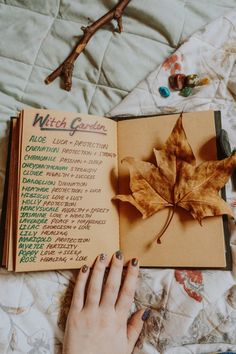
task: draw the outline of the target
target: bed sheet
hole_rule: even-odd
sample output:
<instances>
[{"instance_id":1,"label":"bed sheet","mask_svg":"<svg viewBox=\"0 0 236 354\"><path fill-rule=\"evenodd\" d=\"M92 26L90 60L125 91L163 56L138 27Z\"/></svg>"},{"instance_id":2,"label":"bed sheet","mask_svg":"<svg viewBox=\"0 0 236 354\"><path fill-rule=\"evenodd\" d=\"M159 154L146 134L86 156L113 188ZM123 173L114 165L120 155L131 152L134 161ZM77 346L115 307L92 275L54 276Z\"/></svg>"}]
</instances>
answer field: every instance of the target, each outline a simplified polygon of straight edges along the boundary
<instances>
[{"instance_id":1,"label":"bed sheet","mask_svg":"<svg viewBox=\"0 0 236 354\"><path fill-rule=\"evenodd\" d=\"M132 0L125 11L123 19L124 31L121 35L113 31L113 25L109 25L96 34L76 63L73 79L73 88L70 93L59 89L59 80L46 87L42 81L68 54L76 41L76 36L81 34L80 27L89 23L99 17L115 5L116 0L81 0L77 1L71 0L0 0L0 184L0 201L2 198L7 150L8 128L9 117L13 115L23 107L29 106L104 115L116 105L142 80L170 55L193 32L236 6L236 0L211 0L207 2L203 0L158 0ZM73 288L75 272L56 272L12 274L0 270L0 353L60 353L63 340L64 327ZM186 327L192 329L193 353L200 353L194 334L202 320L200 315L198 321L191 326L193 316L187 316L194 306L195 315L201 312L213 297L216 305L219 297L211 292L205 294L205 303L187 296L183 297L186 292L186 286L181 286L175 279L174 273L167 270L162 272L157 276L153 270L140 273L139 285L133 307L150 305L156 315L151 317L136 348L136 353L177 353L177 346L185 344L182 337L174 338L180 314L166 307L166 303L177 305L179 313L184 307ZM231 288L234 283L233 276L229 275L219 283L220 295L233 299L234 293ZM187 274L185 282L193 283L197 294L204 287L201 274L194 278L195 284ZM160 324L174 312L172 325L168 328ZM202 316L207 316L212 314L203 312ZM219 343L211 349L219 348ZM172 337L168 341L169 331ZM178 353L184 353L181 348ZM227 295L229 288L231 292Z\"/></svg>"}]
</instances>

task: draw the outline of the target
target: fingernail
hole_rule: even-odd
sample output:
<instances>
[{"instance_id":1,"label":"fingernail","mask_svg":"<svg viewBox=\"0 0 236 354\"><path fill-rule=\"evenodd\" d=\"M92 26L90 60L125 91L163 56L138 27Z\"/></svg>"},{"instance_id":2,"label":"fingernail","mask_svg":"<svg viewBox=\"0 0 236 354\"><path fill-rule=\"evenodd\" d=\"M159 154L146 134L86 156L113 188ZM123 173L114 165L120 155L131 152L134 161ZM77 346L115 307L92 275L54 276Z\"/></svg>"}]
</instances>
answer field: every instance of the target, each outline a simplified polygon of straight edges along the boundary
<instances>
[{"instance_id":1,"label":"fingernail","mask_svg":"<svg viewBox=\"0 0 236 354\"><path fill-rule=\"evenodd\" d=\"M116 258L120 260L122 260L123 256L122 252L119 250L115 253Z\"/></svg>"},{"instance_id":2,"label":"fingernail","mask_svg":"<svg viewBox=\"0 0 236 354\"><path fill-rule=\"evenodd\" d=\"M142 320L145 321L149 318L151 311L151 309L147 308L146 307L145 311L142 316Z\"/></svg>"},{"instance_id":3,"label":"fingernail","mask_svg":"<svg viewBox=\"0 0 236 354\"><path fill-rule=\"evenodd\" d=\"M132 266L136 267L138 264L138 259L137 258L133 258L131 261Z\"/></svg>"},{"instance_id":4,"label":"fingernail","mask_svg":"<svg viewBox=\"0 0 236 354\"><path fill-rule=\"evenodd\" d=\"M81 270L82 270L83 273L86 273L88 269L88 266L87 265L83 265Z\"/></svg>"},{"instance_id":5,"label":"fingernail","mask_svg":"<svg viewBox=\"0 0 236 354\"><path fill-rule=\"evenodd\" d=\"M102 263L103 262L106 260L107 255L105 253L101 253L103 254L100 254L99 259Z\"/></svg>"}]
</instances>

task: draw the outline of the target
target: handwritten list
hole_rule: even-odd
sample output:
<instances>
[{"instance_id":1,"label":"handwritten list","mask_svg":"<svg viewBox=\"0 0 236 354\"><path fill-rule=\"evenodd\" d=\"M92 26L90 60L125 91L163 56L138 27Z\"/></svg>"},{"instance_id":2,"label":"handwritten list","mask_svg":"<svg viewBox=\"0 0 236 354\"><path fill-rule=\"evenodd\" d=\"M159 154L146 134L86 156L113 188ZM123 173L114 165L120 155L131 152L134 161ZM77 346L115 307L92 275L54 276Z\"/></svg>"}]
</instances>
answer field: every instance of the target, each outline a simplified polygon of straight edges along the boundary
<instances>
[{"instance_id":1,"label":"handwritten list","mask_svg":"<svg viewBox=\"0 0 236 354\"><path fill-rule=\"evenodd\" d=\"M114 179L117 169L117 140L116 123L109 119L80 115L76 113L66 113L50 111L42 111L32 110L25 111L22 120L20 175L17 236L17 257L16 268L20 270L55 269L55 267L73 268L78 264L78 268L85 263L91 265L98 253L103 252L111 254L119 248L119 221L117 209L111 201L112 196L116 193Z\"/></svg>"}]
</instances>

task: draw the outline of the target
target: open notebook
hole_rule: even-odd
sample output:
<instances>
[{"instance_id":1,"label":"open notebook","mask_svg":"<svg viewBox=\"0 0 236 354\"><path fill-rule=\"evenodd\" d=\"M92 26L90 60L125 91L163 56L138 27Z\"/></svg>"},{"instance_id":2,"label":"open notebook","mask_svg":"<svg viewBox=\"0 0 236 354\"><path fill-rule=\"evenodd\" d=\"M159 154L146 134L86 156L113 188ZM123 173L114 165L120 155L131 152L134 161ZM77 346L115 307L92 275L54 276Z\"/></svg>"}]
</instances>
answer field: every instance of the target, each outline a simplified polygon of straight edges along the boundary
<instances>
[{"instance_id":1,"label":"open notebook","mask_svg":"<svg viewBox=\"0 0 236 354\"><path fill-rule=\"evenodd\" d=\"M120 119L116 121L106 118L77 113L73 113L36 109L24 109L18 117L12 119L9 149L9 153L1 231L2 265L9 270L26 271L79 268L85 263L91 266L98 253L105 252L110 257L118 248L123 251L126 260L137 257L142 267L170 267L211 268L230 269L231 263L227 218L221 216L204 218L201 226L185 209L178 208L159 245L156 241L156 236L163 227L171 209L165 208L145 219L133 205L112 199L116 194L130 194L129 171L126 164L120 162L128 156L155 164L153 148L160 149L170 134L180 114ZM198 163L207 160L217 159L217 133L220 128L220 112L210 112L183 113L183 126Z\"/></svg>"}]
</instances>

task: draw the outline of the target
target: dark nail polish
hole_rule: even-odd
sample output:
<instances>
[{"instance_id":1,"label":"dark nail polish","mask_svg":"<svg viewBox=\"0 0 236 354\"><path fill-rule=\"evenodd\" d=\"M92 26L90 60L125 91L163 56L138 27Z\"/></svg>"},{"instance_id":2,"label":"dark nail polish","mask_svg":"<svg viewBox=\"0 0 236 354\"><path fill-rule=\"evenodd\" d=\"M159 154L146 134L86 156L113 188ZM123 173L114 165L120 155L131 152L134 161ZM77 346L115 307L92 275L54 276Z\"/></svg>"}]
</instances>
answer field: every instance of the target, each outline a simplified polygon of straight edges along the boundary
<instances>
[{"instance_id":1,"label":"dark nail polish","mask_svg":"<svg viewBox=\"0 0 236 354\"><path fill-rule=\"evenodd\" d=\"M146 308L145 311L142 316L142 320L145 321L149 318L151 311L149 308Z\"/></svg>"},{"instance_id":2,"label":"dark nail polish","mask_svg":"<svg viewBox=\"0 0 236 354\"><path fill-rule=\"evenodd\" d=\"M123 256L122 252L119 250L115 253L116 258L120 260L122 260Z\"/></svg>"},{"instance_id":3,"label":"dark nail polish","mask_svg":"<svg viewBox=\"0 0 236 354\"><path fill-rule=\"evenodd\" d=\"M133 258L131 261L132 266L137 266L138 264L138 259L137 258Z\"/></svg>"},{"instance_id":4,"label":"dark nail polish","mask_svg":"<svg viewBox=\"0 0 236 354\"><path fill-rule=\"evenodd\" d=\"M82 268L82 272L85 273L87 272L88 268L88 266L87 265L83 265Z\"/></svg>"},{"instance_id":5,"label":"dark nail polish","mask_svg":"<svg viewBox=\"0 0 236 354\"><path fill-rule=\"evenodd\" d=\"M103 254L100 254L99 259L102 263L103 262L106 260L107 255L105 253L101 253Z\"/></svg>"}]
</instances>

